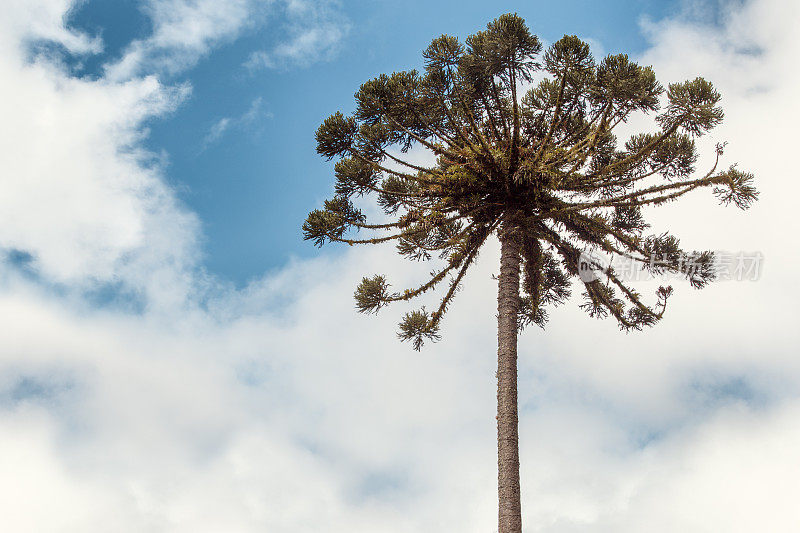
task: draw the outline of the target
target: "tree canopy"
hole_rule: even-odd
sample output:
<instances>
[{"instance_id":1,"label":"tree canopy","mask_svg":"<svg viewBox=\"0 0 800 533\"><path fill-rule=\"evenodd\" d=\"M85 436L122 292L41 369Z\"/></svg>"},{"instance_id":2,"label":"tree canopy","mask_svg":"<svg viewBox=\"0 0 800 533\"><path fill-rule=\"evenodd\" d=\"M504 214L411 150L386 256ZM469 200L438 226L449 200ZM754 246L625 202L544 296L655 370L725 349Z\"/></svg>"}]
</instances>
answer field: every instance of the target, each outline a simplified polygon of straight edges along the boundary
<instances>
[{"instance_id":1,"label":"tree canopy","mask_svg":"<svg viewBox=\"0 0 800 533\"><path fill-rule=\"evenodd\" d=\"M337 112L325 120L316 132L317 152L328 159L339 158L335 166L335 196L309 215L303 226L304 237L320 246L330 241L353 245L395 242L398 253L412 260L439 263L427 281L416 287L394 291L383 275L363 278L354 295L360 312L374 313L390 302L412 299L441 285L445 287L437 308L406 313L397 335L419 349L426 339L438 340L440 322L480 249L495 231L505 231L519 242L523 273L519 325L546 324L548 307L565 302L575 285L583 288L583 308L594 317L612 316L625 331L651 325L662 318L672 287L660 287L650 304L610 267L594 263L598 276L590 280L580 278L580 255L588 251L628 258L656 274L675 272L685 276L693 287L701 288L714 278L712 252L682 250L678 238L667 233L648 235L642 207L662 205L699 188L710 188L720 202L747 209L757 197L752 175L733 166L719 170L724 144L716 144L712 168L696 175L698 152L695 140L722 122L721 96L711 83L702 78L661 86L651 67L638 65L623 53L595 61L587 44L575 36L564 36L542 53L542 45L519 16L507 13L461 43L455 36L441 35L424 52L424 73L414 70L384 74L363 84L355 95L356 109L349 117ZM619 140L614 129L641 113L655 115L655 130ZM379 221L369 221L353 199L373 197L384 214ZM434 155L436 163L428 167L414 162L408 151L418 147Z\"/></svg>"}]
</instances>

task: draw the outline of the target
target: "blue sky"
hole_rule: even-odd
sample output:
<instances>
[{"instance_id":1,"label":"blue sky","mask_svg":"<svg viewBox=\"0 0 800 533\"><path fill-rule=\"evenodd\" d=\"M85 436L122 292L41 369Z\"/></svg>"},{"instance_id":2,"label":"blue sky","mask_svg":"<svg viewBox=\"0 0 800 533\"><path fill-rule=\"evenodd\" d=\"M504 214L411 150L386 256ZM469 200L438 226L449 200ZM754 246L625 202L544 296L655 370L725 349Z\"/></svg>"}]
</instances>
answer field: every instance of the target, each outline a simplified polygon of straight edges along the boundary
<instances>
[{"instance_id":1,"label":"blue sky","mask_svg":"<svg viewBox=\"0 0 800 533\"><path fill-rule=\"evenodd\" d=\"M550 533L796 532L799 521L800 333L796 200L800 191L795 175L800 7L796 0L713 0L578 2L420 2L293 0L5 0L0 30L0 530L69 532L274 532L487 533L496 523L495 363L498 242L489 240L442 325L443 339L417 354L394 337L402 305L368 317L353 311L352 291L363 275L381 272L399 287L418 283L430 265L398 261L393 247L315 247L301 239L300 224L332 191L331 164L315 154L314 132L325 116L350 109L357 86L376 74L420 66L420 51L442 31L465 37L505 11L519 12L546 42L571 32L591 41L595 53L626 52L668 82L706 76L722 91L726 122L699 141L701 168L710 164L716 142L728 142L724 162L755 172L761 198L748 213L724 208L702 191L650 214L654 231L671 230L687 248L764 254L758 280L718 282L699 292L679 282L664 320L654 329L623 336L612 322L591 320L573 300L553 311L547 331L529 328L519 339L523 518L529 530ZM636 119L625 127L636 131L648 123Z\"/></svg>"},{"instance_id":2,"label":"blue sky","mask_svg":"<svg viewBox=\"0 0 800 533\"><path fill-rule=\"evenodd\" d=\"M252 52L269 48L286 37L289 23L284 13L276 13L212 50L192 68L167 78L172 83L191 83L192 93L175 112L151 120L147 148L166 157L169 180L181 199L202 218L206 269L239 285L286 263L289 256L310 257L318 252L302 241L299 228L307 213L329 194L332 182L329 164L315 154L314 132L322 120L335 111L352 109L352 95L363 82L381 73L421 67L421 52L432 38L444 32L463 37L481 28L489 20L504 12L517 12L527 19L538 36L551 42L570 32L595 41L608 53L640 53L647 44L639 23L644 19L656 20L677 10L677 2L650 1L485 2L393 2L381 0L348 2L330 8L344 33L330 49L298 63L269 68L246 66ZM77 30L104 37L105 49L75 69L81 75L98 76L104 64L118 59L132 40L146 37L153 30L145 11L134 1L89 0L71 12L69 24ZM210 140L209 133L221 120L229 123L219 138ZM260 104L251 119L241 119L256 102Z\"/></svg>"}]
</instances>

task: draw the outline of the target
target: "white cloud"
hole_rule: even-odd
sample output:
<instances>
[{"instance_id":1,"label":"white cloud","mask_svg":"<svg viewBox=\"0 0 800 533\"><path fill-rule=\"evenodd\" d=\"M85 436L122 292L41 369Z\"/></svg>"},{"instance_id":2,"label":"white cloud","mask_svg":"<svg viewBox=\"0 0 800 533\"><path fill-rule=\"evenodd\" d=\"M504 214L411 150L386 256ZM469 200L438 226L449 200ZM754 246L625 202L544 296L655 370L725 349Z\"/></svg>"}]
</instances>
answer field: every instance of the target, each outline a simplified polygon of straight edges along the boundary
<instances>
[{"instance_id":1,"label":"white cloud","mask_svg":"<svg viewBox=\"0 0 800 533\"><path fill-rule=\"evenodd\" d=\"M59 43L72 53L99 53L102 49L102 41L98 38L93 38L65 27L65 22L68 14L73 5L73 0L53 0L46 2L41 2L25 0L7 0L4 4L4 12L6 37L10 43L16 43L23 39L42 39L54 41Z\"/></svg>"},{"instance_id":2,"label":"white cloud","mask_svg":"<svg viewBox=\"0 0 800 533\"><path fill-rule=\"evenodd\" d=\"M126 276L133 263L149 262L150 266L169 260L171 273L192 260L197 224L195 216L181 209L140 146L143 120L172 110L186 94L186 89L165 87L152 77L121 83L72 79L44 59L25 64L21 40L29 36L8 31L0 39L3 58L0 62L0 108L4 118L0 136L0 158L3 162L4 192L0 199L0 247L19 249L34 255L36 267L47 280L59 283L112 282ZM53 6L43 3L41 11L26 2L26 11L32 16ZM9 24L22 15L12 12Z\"/></svg>"},{"instance_id":3,"label":"white cloud","mask_svg":"<svg viewBox=\"0 0 800 533\"><path fill-rule=\"evenodd\" d=\"M274 116L270 111L264 110L264 103L262 97L257 97L252 100L248 109L240 118L240 123L249 124L261 118L271 118Z\"/></svg>"},{"instance_id":4,"label":"white cloud","mask_svg":"<svg viewBox=\"0 0 800 533\"><path fill-rule=\"evenodd\" d=\"M355 315L350 296L359 276L382 270L399 286L426 272L397 262L392 249L349 250L338 257L295 262L237 292L197 273L198 221L177 202L160 169L141 148L143 121L178 106L183 94L150 78L77 80L44 59L26 64L21 41L36 35L69 42L75 36L60 26L69 3L43 0L16 4L0 25L0 167L0 247L27 251L33 255L33 280L8 263L0 264L0 519L9 531L148 531L402 532L491 531L494 526L494 281L497 245L489 246L445 322L443 341L419 355L393 340L394 322L403 309L389 309L376 318ZM798 8L789 0L763 0L730 10L721 29L675 20L649 26L653 46L643 58L666 82L706 74L724 93L728 122L708 143L724 139L742 167L757 171L763 200L747 215L717 207L712 197L700 194L654 218L686 239L688 247L763 250L766 270L758 283L722 283L699 292L679 286L666 321L646 334L620 335L610 323L592 322L573 306L555 311L548 332L527 331L520 342L524 513L530 531L794 531L797 518L798 377L795 270L800 254L794 247L792 131L799 117L795 99ZM117 282L147 303L139 313L96 308L79 297L80 289ZM35 21L49 20L49 30L19 31Z\"/></svg>"},{"instance_id":5,"label":"white cloud","mask_svg":"<svg viewBox=\"0 0 800 533\"><path fill-rule=\"evenodd\" d=\"M213 124L203 141L203 145L206 146L220 139L230 127L231 123L231 118L227 117L223 117Z\"/></svg>"},{"instance_id":6,"label":"white cloud","mask_svg":"<svg viewBox=\"0 0 800 533\"><path fill-rule=\"evenodd\" d=\"M233 0L222 2L215 0L147 0L144 8L154 24L153 33L146 38L132 42L118 61L106 66L106 77L115 80L123 80L151 72L174 74L190 68L216 46L234 40L245 31L263 27L270 19L274 19L276 27L268 30L277 35L279 31L277 21L280 21L280 37L272 49L252 52L245 66L251 69L262 67L284 67L290 65L304 66L317 61L330 59L337 51L340 43L349 30L349 24L340 11L338 4L329 0L312 2L304 0Z\"/></svg>"},{"instance_id":7,"label":"white cloud","mask_svg":"<svg viewBox=\"0 0 800 533\"><path fill-rule=\"evenodd\" d=\"M245 64L248 69L253 70L264 68L282 68L292 65L307 66L316 62L329 60L338 52L340 44L350 30L350 24L338 11L335 3L329 1L313 2L302 0L288 0L285 5L285 9L288 21L287 26L288 37L269 50L259 50L252 53Z\"/></svg>"},{"instance_id":8,"label":"white cloud","mask_svg":"<svg viewBox=\"0 0 800 533\"><path fill-rule=\"evenodd\" d=\"M232 129L239 128L245 128L251 126L260 119L265 119L272 118L272 113L263 109L264 106L262 97L256 97L251 103L247 110L239 116L235 117L223 117L217 120L209 129L202 142L202 149L205 149L219 140Z\"/></svg>"},{"instance_id":9,"label":"white cloud","mask_svg":"<svg viewBox=\"0 0 800 533\"><path fill-rule=\"evenodd\" d=\"M154 25L152 36L131 43L119 61L106 67L106 75L109 79L124 80L144 73L161 72L172 74L182 71L192 66L215 46L235 39L245 28L254 27L263 22L269 9L273 5L273 0L229 0L222 2L215 0L147 0L144 6Z\"/></svg>"}]
</instances>

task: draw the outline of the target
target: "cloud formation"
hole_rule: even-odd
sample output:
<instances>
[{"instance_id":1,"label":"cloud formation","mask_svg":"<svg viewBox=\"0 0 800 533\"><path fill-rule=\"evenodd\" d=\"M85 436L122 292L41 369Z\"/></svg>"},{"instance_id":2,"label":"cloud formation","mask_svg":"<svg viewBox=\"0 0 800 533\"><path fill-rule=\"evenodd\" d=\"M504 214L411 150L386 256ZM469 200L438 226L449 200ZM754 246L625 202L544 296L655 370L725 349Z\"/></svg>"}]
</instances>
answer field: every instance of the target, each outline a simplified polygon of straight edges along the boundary
<instances>
[{"instance_id":1,"label":"cloud formation","mask_svg":"<svg viewBox=\"0 0 800 533\"><path fill-rule=\"evenodd\" d=\"M376 318L355 315L349 296L361 275L379 271L400 286L422 272L396 261L392 249L357 250L290 264L236 291L198 269L200 226L165 183L164 170L141 147L145 121L179 106L186 93L126 66L97 81L75 79L47 58L26 61L25 42L50 38L79 53L95 51L99 44L62 26L70 2L38 0L13 3L0 25L0 176L0 248L7 252L0 273L0 526L10 531L175 531L378 532L491 531L494 526L494 281L497 246L486 250L444 325L444 340L418 355L393 340L394 322L403 309L391 308ZM554 311L548 332L526 331L520 346L524 519L533 532L794 531L797 520L799 421L795 270L800 254L791 244L795 233L792 131L800 116L796 100L799 8L790 0L759 0L725 7L720 27L678 18L646 26L652 45L643 58L666 82L706 75L723 91L727 122L706 145L725 139L743 168L756 171L764 199L747 215L717 207L713 198L700 195L655 216L655 222L682 235L688 247L759 250L766 256L762 279L755 283L718 283L700 293L679 286L668 317L654 331L623 336L609 323L594 322L573 307ZM197 60L248 19L250 3L151 2L154 13L168 12L152 38L129 51L152 58L188 43L175 65ZM91 293L110 286L139 305L98 305Z\"/></svg>"},{"instance_id":2,"label":"cloud formation","mask_svg":"<svg viewBox=\"0 0 800 533\"><path fill-rule=\"evenodd\" d=\"M106 67L106 77L115 80L125 80L140 75L154 72L172 74L184 71L210 52L213 47L234 40L243 30L254 27L263 22L272 4L273 0L228 0L224 2L213 0L145 0L144 7L154 26L152 34L146 38L132 42L119 61Z\"/></svg>"},{"instance_id":3,"label":"cloud formation","mask_svg":"<svg viewBox=\"0 0 800 533\"><path fill-rule=\"evenodd\" d=\"M247 110L239 116L233 117L222 117L212 124L202 142L202 149L205 149L218 141L233 128L245 128L252 125L258 118L272 118L272 113L263 109L264 106L262 97L256 97L251 103Z\"/></svg>"},{"instance_id":4,"label":"cloud formation","mask_svg":"<svg viewBox=\"0 0 800 533\"><path fill-rule=\"evenodd\" d=\"M331 60L338 51L340 44L350 30L350 25L346 18L340 14L337 3L328 0L313 2L305 0L287 0L284 6L287 23L285 29L288 37L270 49L253 51L244 65L250 70L284 68L294 65L304 67L316 62Z\"/></svg>"},{"instance_id":5,"label":"cloud formation","mask_svg":"<svg viewBox=\"0 0 800 533\"><path fill-rule=\"evenodd\" d=\"M62 68L41 56L32 63L26 62L26 39L48 35L51 40L61 36L69 43L81 38L68 30L44 32L38 29L31 35L18 34L11 28L0 37L0 76L4 81L0 90L0 106L4 119L0 136L5 190L0 201L0 247L30 253L37 273L50 283L73 283L131 281L147 268L160 269L165 260L178 269L192 261L197 224L195 216L182 209L164 183L156 165L140 146L143 121L173 109L186 94L186 88L165 86L152 76L118 83L103 79L95 81L71 79ZM26 2L23 12L14 13L2 23L18 25L25 14L38 19L38 13L54 8L45 2L39 11Z\"/></svg>"}]
</instances>

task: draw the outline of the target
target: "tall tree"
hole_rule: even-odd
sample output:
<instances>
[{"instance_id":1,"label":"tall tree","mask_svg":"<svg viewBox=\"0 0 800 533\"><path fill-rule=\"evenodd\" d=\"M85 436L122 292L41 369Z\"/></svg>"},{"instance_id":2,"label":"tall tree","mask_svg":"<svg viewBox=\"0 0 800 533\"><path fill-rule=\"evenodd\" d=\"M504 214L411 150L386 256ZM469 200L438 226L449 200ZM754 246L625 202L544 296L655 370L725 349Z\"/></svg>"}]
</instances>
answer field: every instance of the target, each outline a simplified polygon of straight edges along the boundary
<instances>
[{"instance_id":1,"label":"tall tree","mask_svg":"<svg viewBox=\"0 0 800 533\"><path fill-rule=\"evenodd\" d=\"M498 298L498 334L497 409L499 533L520 533L521 525L517 396L517 332L530 323L543 327L548 319L547 308L567 301L574 285L583 288L581 307L594 317L613 317L624 331L653 325L663 316L672 287L660 287L649 305L603 257L622 257L655 274L676 273L700 289L715 277L711 251L682 252L678 239L668 233L646 236L643 209L673 201L695 189L710 188L722 203L745 209L757 198L752 175L734 167L718 171L723 145L716 145L714 166L701 175L694 175L698 155L694 140L723 121L719 92L703 77L662 88L651 68L638 65L621 53L595 62L586 43L574 36L565 36L545 51L520 16L506 13L460 43L457 38L442 34L423 53L426 70L397 72L366 81L355 94L356 110L350 117L338 112L326 119L316 133L318 154L339 159L335 166L335 196L309 215L303 226L304 238L316 243L378 244L393 241L403 257L439 263L428 280L412 289L393 290L384 276L364 277L354 294L358 311L372 313L392 302L409 300L445 285L437 309L408 312L400 323L398 336L419 350L425 340L438 340L441 320L484 243L495 234L501 246ZM655 132L636 134L620 145L613 131L636 113L655 113ZM370 223L352 199L372 195L385 215ZM407 154L414 147L435 155L437 164L425 167Z\"/></svg>"}]
</instances>

